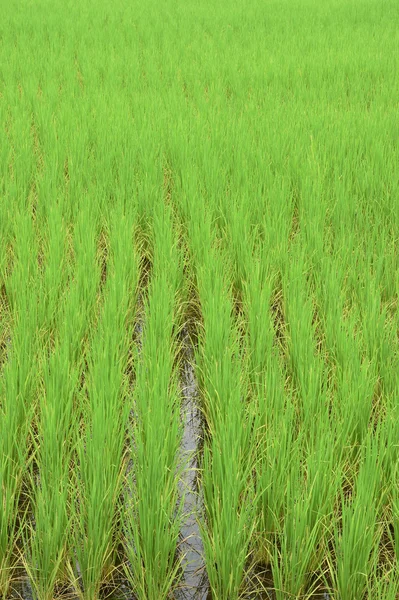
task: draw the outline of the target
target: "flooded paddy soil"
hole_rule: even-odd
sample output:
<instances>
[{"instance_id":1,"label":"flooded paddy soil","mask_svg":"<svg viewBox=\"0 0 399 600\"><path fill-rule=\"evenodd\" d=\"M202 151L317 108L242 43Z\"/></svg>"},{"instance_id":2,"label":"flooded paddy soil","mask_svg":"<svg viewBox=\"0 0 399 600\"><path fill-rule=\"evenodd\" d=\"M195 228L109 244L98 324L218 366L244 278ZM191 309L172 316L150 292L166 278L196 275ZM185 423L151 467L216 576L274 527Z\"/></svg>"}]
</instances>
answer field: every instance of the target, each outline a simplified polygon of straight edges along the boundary
<instances>
[{"instance_id":1,"label":"flooded paddy soil","mask_svg":"<svg viewBox=\"0 0 399 600\"><path fill-rule=\"evenodd\" d=\"M192 364L193 354L192 349L186 344L186 359L183 366L183 400L184 430L181 450L182 460L188 461L180 486L185 493L184 513L185 517L181 531L180 551L185 555L182 566L183 570L182 586L175 593L176 600L207 600L209 587L203 556L203 547L196 515L199 509L198 478L198 454L202 436L201 415L197 403L197 385Z\"/></svg>"}]
</instances>

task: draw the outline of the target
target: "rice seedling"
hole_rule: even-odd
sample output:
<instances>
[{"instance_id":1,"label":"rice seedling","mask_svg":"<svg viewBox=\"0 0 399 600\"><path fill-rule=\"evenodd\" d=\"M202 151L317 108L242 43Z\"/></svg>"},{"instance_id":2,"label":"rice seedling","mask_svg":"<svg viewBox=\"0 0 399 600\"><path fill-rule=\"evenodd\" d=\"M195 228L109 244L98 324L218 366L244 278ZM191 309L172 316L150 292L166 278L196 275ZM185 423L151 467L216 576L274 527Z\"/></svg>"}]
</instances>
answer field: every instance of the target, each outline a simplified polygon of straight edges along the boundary
<instances>
[{"instance_id":1,"label":"rice seedling","mask_svg":"<svg viewBox=\"0 0 399 600\"><path fill-rule=\"evenodd\" d=\"M257 459L255 463L255 477L257 493L257 506L259 522L254 542L254 550L259 561L270 563L276 528L282 516L285 499L287 474L296 455L296 421L294 405L290 396L287 397L284 391L284 379L272 316L272 298L276 277L269 274L261 255L261 260L253 267L246 290L245 301L248 313L248 328L250 355L249 359L251 367L249 371L252 385L252 400L255 417L254 429L255 433L255 445L257 449Z\"/></svg>"}]
</instances>

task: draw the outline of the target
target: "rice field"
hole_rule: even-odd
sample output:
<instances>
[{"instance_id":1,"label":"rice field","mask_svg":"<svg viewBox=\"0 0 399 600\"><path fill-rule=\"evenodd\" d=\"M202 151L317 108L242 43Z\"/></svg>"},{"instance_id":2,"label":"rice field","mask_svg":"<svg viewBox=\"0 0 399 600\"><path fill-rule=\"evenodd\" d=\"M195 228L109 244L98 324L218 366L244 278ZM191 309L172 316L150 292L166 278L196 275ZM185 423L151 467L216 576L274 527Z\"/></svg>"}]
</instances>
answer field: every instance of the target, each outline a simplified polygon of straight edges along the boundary
<instances>
[{"instance_id":1,"label":"rice field","mask_svg":"<svg viewBox=\"0 0 399 600\"><path fill-rule=\"evenodd\" d=\"M0 599L227 600L398 600L399 593L399 3L395 0L251 0L247 2L102 0L10 0L1 7L0 32Z\"/></svg>"}]
</instances>

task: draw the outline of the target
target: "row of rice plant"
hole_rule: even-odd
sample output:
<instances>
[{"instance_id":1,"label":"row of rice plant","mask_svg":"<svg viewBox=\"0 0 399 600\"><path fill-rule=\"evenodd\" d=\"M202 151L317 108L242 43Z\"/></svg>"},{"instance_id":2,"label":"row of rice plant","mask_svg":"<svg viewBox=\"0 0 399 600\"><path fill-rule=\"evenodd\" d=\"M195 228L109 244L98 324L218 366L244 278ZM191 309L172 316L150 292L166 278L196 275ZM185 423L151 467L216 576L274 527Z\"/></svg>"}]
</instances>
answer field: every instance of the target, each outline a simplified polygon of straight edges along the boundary
<instances>
[{"instance_id":1,"label":"row of rice plant","mask_svg":"<svg viewBox=\"0 0 399 600\"><path fill-rule=\"evenodd\" d=\"M29 435L34 414L35 386L37 385L35 364L38 354L38 345L36 337L37 325L38 284L39 279L32 220L23 213L14 216L15 238L12 248L13 258L13 267L12 274L3 273L9 315L11 321L7 351L1 377L1 491L2 495L0 568L1 594L6 598L16 561L17 548L26 511L26 500L23 494L23 482L30 456L29 449Z\"/></svg>"},{"instance_id":2,"label":"row of rice plant","mask_svg":"<svg viewBox=\"0 0 399 600\"><path fill-rule=\"evenodd\" d=\"M124 375L127 364L129 346L132 334L138 275L138 262L134 252L133 237L134 211L125 213L118 207L110 216L108 269L99 321L91 340L91 350L88 359L86 390L86 398L82 398L82 430L76 449L77 468L74 472L75 477L74 486L78 493L73 509L77 521L74 531L74 541L76 557L83 586L84 598L97 598L100 585L114 567L116 544L121 535L118 526L119 497L126 464L125 455L125 437L131 405Z\"/></svg>"},{"instance_id":3,"label":"row of rice plant","mask_svg":"<svg viewBox=\"0 0 399 600\"><path fill-rule=\"evenodd\" d=\"M183 292L183 259L176 242L171 211L157 201L152 218L152 258L151 279L147 296L144 301L145 315L141 353L138 359L134 395L132 422L130 428L130 441L132 452L132 467L128 480L123 517L128 563L126 567L126 574L137 597L143 600L167 598L181 576L178 543L184 499L178 496L178 484L182 467L179 463L179 450L182 434L177 364L178 335L181 324L181 304Z\"/></svg>"},{"instance_id":4,"label":"row of rice plant","mask_svg":"<svg viewBox=\"0 0 399 600\"><path fill-rule=\"evenodd\" d=\"M187 219L186 224L191 262L195 275L196 291L201 313L197 354L198 376L201 386L202 403L205 422L205 442L201 464L201 495L203 500L204 514L199 517L204 547L207 572L213 596L219 598L238 598L242 591L248 559L250 541L255 528L254 490L250 476L255 456L253 433L253 415L246 402L247 390L245 349L241 347L239 331L235 323L231 293L231 282L223 256L214 245L216 241L209 216L198 198L195 208L182 207Z\"/></svg>"},{"instance_id":5,"label":"row of rice plant","mask_svg":"<svg viewBox=\"0 0 399 600\"><path fill-rule=\"evenodd\" d=\"M37 597L52 598L56 583L63 578L60 574L65 567L70 526L70 513L67 509L69 497L69 479L73 444L75 437L71 429L75 423L72 418L74 397L79 375L76 359L81 340L75 336L81 332L71 329L75 323L70 314L77 307L65 301L60 303L64 285L63 277L69 274L66 252L66 231L63 224L62 203L53 205L48 211L47 234L44 244L43 308L46 315L46 327L44 331L38 361L42 379L38 394L35 432L33 437L34 459L30 473L30 489L34 495L29 509L32 513L29 527L24 540L24 562ZM70 298L76 301L76 297L71 291Z\"/></svg>"}]
</instances>

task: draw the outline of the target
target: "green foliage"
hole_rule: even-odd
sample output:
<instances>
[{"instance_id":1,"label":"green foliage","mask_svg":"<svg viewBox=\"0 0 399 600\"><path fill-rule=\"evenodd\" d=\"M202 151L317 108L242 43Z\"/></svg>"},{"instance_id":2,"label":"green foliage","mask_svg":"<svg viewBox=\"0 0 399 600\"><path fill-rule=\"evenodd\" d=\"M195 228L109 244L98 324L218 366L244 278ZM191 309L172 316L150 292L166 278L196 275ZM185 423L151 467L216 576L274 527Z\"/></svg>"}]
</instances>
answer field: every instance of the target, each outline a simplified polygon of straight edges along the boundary
<instances>
[{"instance_id":1,"label":"green foliage","mask_svg":"<svg viewBox=\"0 0 399 600\"><path fill-rule=\"evenodd\" d=\"M22 566L37 600L49 600L65 591L94 600L122 573L140 600L170 599L182 579L181 527L185 517L180 481L186 468L178 456L183 436L181 389L182 332L192 340L203 430L198 456L198 515L206 570L214 600L233 600L247 595L261 567L271 572L277 598L309 598L321 582L334 599L397 598L399 557L398 412L399 173L397 80L399 52L399 4L394 0L293 0L213 3L184 0L115 2L11 0L1 8L0 37L0 597L7 599Z\"/></svg>"}]
</instances>

